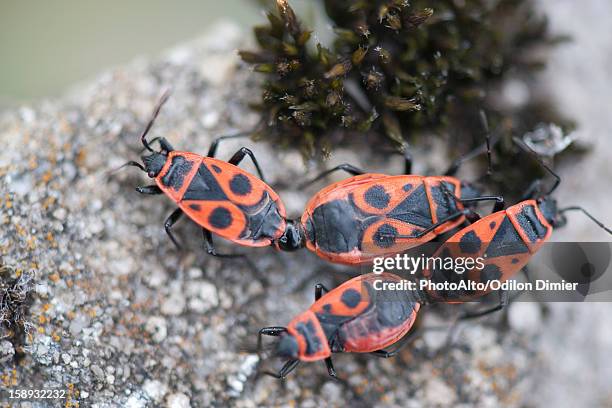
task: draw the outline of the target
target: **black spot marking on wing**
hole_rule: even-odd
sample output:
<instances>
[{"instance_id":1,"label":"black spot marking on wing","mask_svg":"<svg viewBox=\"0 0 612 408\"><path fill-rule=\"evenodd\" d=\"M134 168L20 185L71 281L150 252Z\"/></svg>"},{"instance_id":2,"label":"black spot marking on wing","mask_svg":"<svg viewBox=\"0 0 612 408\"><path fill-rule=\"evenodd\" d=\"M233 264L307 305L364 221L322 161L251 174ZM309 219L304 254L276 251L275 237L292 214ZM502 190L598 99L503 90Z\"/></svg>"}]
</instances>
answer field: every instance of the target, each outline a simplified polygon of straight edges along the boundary
<instances>
[{"instance_id":1,"label":"black spot marking on wing","mask_svg":"<svg viewBox=\"0 0 612 408\"><path fill-rule=\"evenodd\" d=\"M496 224L495 220L494 222L493 220L489 225L491 230L493 230L495 228Z\"/></svg>"},{"instance_id":2,"label":"black spot marking on wing","mask_svg":"<svg viewBox=\"0 0 612 408\"><path fill-rule=\"evenodd\" d=\"M189 208L190 208L196 211L200 211L201 209L201 205L197 204L189 204Z\"/></svg>"},{"instance_id":3,"label":"black spot marking on wing","mask_svg":"<svg viewBox=\"0 0 612 408\"><path fill-rule=\"evenodd\" d=\"M233 219L231 214L229 210L223 207L218 207L213 210L209 216L208 221L212 227L219 229L224 229L228 227L232 224Z\"/></svg>"},{"instance_id":4,"label":"black spot marking on wing","mask_svg":"<svg viewBox=\"0 0 612 408\"><path fill-rule=\"evenodd\" d=\"M429 203L424 185L421 184L389 213L388 217L413 225L424 227L428 227L432 225L431 212Z\"/></svg>"},{"instance_id":5,"label":"black spot marking on wing","mask_svg":"<svg viewBox=\"0 0 612 408\"><path fill-rule=\"evenodd\" d=\"M212 166L211 164L212 169L217 173L221 173L222 171L222 169L218 166L213 164Z\"/></svg>"},{"instance_id":6,"label":"black spot marking on wing","mask_svg":"<svg viewBox=\"0 0 612 408\"><path fill-rule=\"evenodd\" d=\"M380 185L374 185L367 190L364 195L364 199L368 205L378 209L382 209L386 208L389 204L390 200L390 195L386 191L384 187Z\"/></svg>"},{"instance_id":7,"label":"black spot marking on wing","mask_svg":"<svg viewBox=\"0 0 612 408\"><path fill-rule=\"evenodd\" d=\"M519 263L519 259L517 258L513 258L511 261L512 264L516 264Z\"/></svg>"},{"instance_id":8,"label":"black spot marking on wing","mask_svg":"<svg viewBox=\"0 0 612 408\"><path fill-rule=\"evenodd\" d=\"M193 167L193 163L187 160L181 156L173 156L171 164L168 170L161 180L162 184L177 191L180 190L183 185L184 179Z\"/></svg>"},{"instance_id":9,"label":"black spot marking on wing","mask_svg":"<svg viewBox=\"0 0 612 408\"><path fill-rule=\"evenodd\" d=\"M361 300L361 294L357 290L350 288L343 292L341 296L341 300L344 304L345 305L350 308L353 308L357 306Z\"/></svg>"},{"instance_id":10,"label":"black spot marking on wing","mask_svg":"<svg viewBox=\"0 0 612 408\"><path fill-rule=\"evenodd\" d=\"M516 215L519 224L523 230L527 235L532 243L536 242L539 238L540 239L544 238L547 232L547 228L541 223L536 214L534 206L526 206L522 208L520 213Z\"/></svg>"},{"instance_id":11,"label":"black spot marking on wing","mask_svg":"<svg viewBox=\"0 0 612 408\"><path fill-rule=\"evenodd\" d=\"M251 182L248 177L242 174L236 174L230 181L229 187L233 193L239 196L244 196L249 194L252 190Z\"/></svg>"},{"instance_id":12,"label":"black spot marking on wing","mask_svg":"<svg viewBox=\"0 0 612 408\"><path fill-rule=\"evenodd\" d=\"M482 243L480 239L474 231L470 230L470 231L464 234L460 239L459 246L462 252L468 254L472 254L476 253L480 250Z\"/></svg>"},{"instance_id":13,"label":"black spot marking on wing","mask_svg":"<svg viewBox=\"0 0 612 408\"><path fill-rule=\"evenodd\" d=\"M184 200L227 201L228 199L226 195L213 175L204 164L201 164L197 172L191 182L183 197Z\"/></svg>"},{"instance_id":14,"label":"black spot marking on wing","mask_svg":"<svg viewBox=\"0 0 612 408\"><path fill-rule=\"evenodd\" d=\"M324 304L322 308L323 308L323 311L327 313L331 313L332 307L332 305L328 303L326 304Z\"/></svg>"},{"instance_id":15,"label":"black spot marking on wing","mask_svg":"<svg viewBox=\"0 0 612 408\"><path fill-rule=\"evenodd\" d=\"M306 355L311 355L316 353L322 349L322 345L321 340L317 335L316 329L312 320L309 320L305 323L301 322L296 325L296 329L299 334L305 339L306 345Z\"/></svg>"},{"instance_id":16,"label":"black spot marking on wing","mask_svg":"<svg viewBox=\"0 0 612 408\"><path fill-rule=\"evenodd\" d=\"M386 223L380 226L375 233L373 237L373 241L375 245L381 248L388 248L394 245L398 234L398 230L390 224Z\"/></svg>"},{"instance_id":17,"label":"black spot marking on wing","mask_svg":"<svg viewBox=\"0 0 612 408\"><path fill-rule=\"evenodd\" d=\"M516 230L510 219L506 216L501 223L498 229L490 242L485 255L490 258L523 253L528 253L528 248L525 244Z\"/></svg>"},{"instance_id":18,"label":"black spot marking on wing","mask_svg":"<svg viewBox=\"0 0 612 408\"><path fill-rule=\"evenodd\" d=\"M408 183L403 186L403 190L407 192L411 190L413 187L413 185L409 183Z\"/></svg>"}]
</instances>

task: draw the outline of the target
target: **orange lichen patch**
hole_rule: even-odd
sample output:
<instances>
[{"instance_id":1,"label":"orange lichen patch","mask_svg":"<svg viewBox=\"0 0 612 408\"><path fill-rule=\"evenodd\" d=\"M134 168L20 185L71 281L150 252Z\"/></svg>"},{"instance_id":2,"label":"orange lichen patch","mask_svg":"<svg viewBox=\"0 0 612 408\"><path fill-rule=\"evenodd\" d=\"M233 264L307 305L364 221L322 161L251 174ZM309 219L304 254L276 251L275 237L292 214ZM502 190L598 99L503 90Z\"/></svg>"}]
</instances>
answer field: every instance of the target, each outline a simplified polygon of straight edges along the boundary
<instances>
[{"instance_id":1,"label":"orange lichen patch","mask_svg":"<svg viewBox=\"0 0 612 408\"><path fill-rule=\"evenodd\" d=\"M1 375L0 376L0 382L6 387L12 386L16 386L17 384L17 370L13 368L13 369L8 370Z\"/></svg>"},{"instance_id":2,"label":"orange lichen patch","mask_svg":"<svg viewBox=\"0 0 612 408\"><path fill-rule=\"evenodd\" d=\"M45 313L49 311L51 307L51 304L50 303L46 303L41 306L41 307L43 311L44 313L45 311Z\"/></svg>"},{"instance_id":3,"label":"orange lichen patch","mask_svg":"<svg viewBox=\"0 0 612 408\"><path fill-rule=\"evenodd\" d=\"M88 317L95 318L97 315L97 313L95 308L92 308L88 310L87 313L90 316Z\"/></svg>"},{"instance_id":4,"label":"orange lichen patch","mask_svg":"<svg viewBox=\"0 0 612 408\"><path fill-rule=\"evenodd\" d=\"M53 178L53 174L51 170L47 171L43 174L41 179L44 184L48 184L52 179Z\"/></svg>"},{"instance_id":5,"label":"orange lichen patch","mask_svg":"<svg viewBox=\"0 0 612 408\"><path fill-rule=\"evenodd\" d=\"M49 276L49 279L55 283L57 283L60 279L60 275L56 272Z\"/></svg>"},{"instance_id":6,"label":"orange lichen patch","mask_svg":"<svg viewBox=\"0 0 612 408\"><path fill-rule=\"evenodd\" d=\"M15 229L18 235L23 236L27 235L26 230L21 226L17 224L15 224Z\"/></svg>"},{"instance_id":7,"label":"orange lichen patch","mask_svg":"<svg viewBox=\"0 0 612 408\"><path fill-rule=\"evenodd\" d=\"M59 342L61 339L60 335L56 332L53 332L51 336L53 341L55 342Z\"/></svg>"},{"instance_id":8,"label":"orange lichen patch","mask_svg":"<svg viewBox=\"0 0 612 408\"><path fill-rule=\"evenodd\" d=\"M66 398L65 405L63 405L67 408L78 408L79 406L79 402L74 400L76 398L78 399L79 394L79 390L75 388L74 384L72 383L68 383L67 386Z\"/></svg>"},{"instance_id":9,"label":"orange lichen patch","mask_svg":"<svg viewBox=\"0 0 612 408\"><path fill-rule=\"evenodd\" d=\"M36 157L37 156L32 156L29 158L28 165L31 170L32 170L36 169L38 166L38 161Z\"/></svg>"},{"instance_id":10,"label":"orange lichen patch","mask_svg":"<svg viewBox=\"0 0 612 408\"><path fill-rule=\"evenodd\" d=\"M40 324L45 324L49 321L48 320L44 315L40 315L38 318L39 325Z\"/></svg>"},{"instance_id":11,"label":"orange lichen patch","mask_svg":"<svg viewBox=\"0 0 612 408\"><path fill-rule=\"evenodd\" d=\"M47 241L50 243L52 247L56 248L58 246L52 233L50 232L48 232L46 236Z\"/></svg>"},{"instance_id":12,"label":"orange lichen patch","mask_svg":"<svg viewBox=\"0 0 612 408\"><path fill-rule=\"evenodd\" d=\"M79 167L84 167L86 162L87 153L85 149L80 149L77 153L77 154L74 160L75 164Z\"/></svg>"},{"instance_id":13,"label":"orange lichen patch","mask_svg":"<svg viewBox=\"0 0 612 408\"><path fill-rule=\"evenodd\" d=\"M69 311L66 313L66 317L71 320L73 320L76 316L76 315L73 311Z\"/></svg>"},{"instance_id":14,"label":"orange lichen patch","mask_svg":"<svg viewBox=\"0 0 612 408\"><path fill-rule=\"evenodd\" d=\"M36 247L36 238L32 236L30 236L27 240L27 245L29 250L34 250Z\"/></svg>"},{"instance_id":15,"label":"orange lichen patch","mask_svg":"<svg viewBox=\"0 0 612 408\"><path fill-rule=\"evenodd\" d=\"M43 209L48 210L56 201L55 197L50 196L45 199L42 204Z\"/></svg>"},{"instance_id":16,"label":"orange lichen patch","mask_svg":"<svg viewBox=\"0 0 612 408\"><path fill-rule=\"evenodd\" d=\"M44 334L45 334L45 328L41 326L39 327L38 327L37 331L39 332L37 333Z\"/></svg>"}]
</instances>

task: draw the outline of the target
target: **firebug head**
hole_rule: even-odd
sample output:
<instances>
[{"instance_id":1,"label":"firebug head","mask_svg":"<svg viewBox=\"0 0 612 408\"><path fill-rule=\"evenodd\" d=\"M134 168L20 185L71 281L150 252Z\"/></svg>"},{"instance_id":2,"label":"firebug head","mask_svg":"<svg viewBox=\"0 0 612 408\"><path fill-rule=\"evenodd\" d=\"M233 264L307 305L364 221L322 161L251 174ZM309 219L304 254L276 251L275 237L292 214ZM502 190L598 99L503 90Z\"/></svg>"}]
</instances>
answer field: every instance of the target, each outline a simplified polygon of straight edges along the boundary
<instances>
[{"instance_id":1,"label":"firebug head","mask_svg":"<svg viewBox=\"0 0 612 408\"><path fill-rule=\"evenodd\" d=\"M145 170L150 178L155 178L159 174L165 164L167 160L167 156L161 153L155 152L149 155L142 156L143 164L144 162Z\"/></svg>"},{"instance_id":2,"label":"firebug head","mask_svg":"<svg viewBox=\"0 0 612 408\"><path fill-rule=\"evenodd\" d=\"M281 337L276 346L275 355L282 358L293 359L298 359L299 349L298 342L294 336L290 334L285 334L281 336Z\"/></svg>"}]
</instances>

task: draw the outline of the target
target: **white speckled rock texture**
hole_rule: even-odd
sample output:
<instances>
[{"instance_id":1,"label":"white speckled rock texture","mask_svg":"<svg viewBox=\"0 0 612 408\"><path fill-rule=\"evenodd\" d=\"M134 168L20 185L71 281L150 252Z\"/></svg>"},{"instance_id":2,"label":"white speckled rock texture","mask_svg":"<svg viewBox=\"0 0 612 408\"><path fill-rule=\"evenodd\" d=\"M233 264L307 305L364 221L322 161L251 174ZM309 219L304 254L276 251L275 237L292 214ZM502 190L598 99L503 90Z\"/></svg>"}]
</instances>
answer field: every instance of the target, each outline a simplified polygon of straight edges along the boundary
<instances>
[{"instance_id":1,"label":"white speckled rock texture","mask_svg":"<svg viewBox=\"0 0 612 408\"><path fill-rule=\"evenodd\" d=\"M308 252L276 253L271 249L243 249L267 275L267 282L258 281L249 267L237 260L222 260L206 257L198 228L183 220L176 229L185 249L175 250L161 226L173 207L164 197L141 197L133 187L148 184L145 176L132 167L113 174L108 171L140 156L138 136L163 88L171 86L173 93L153 128L152 136L165 136L178 148L204 153L214 136L254 126L258 118L245 105L257 98L255 77L239 65L235 51L247 36L231 24L220 24L200 39L152 60L141 60L108 72L61 99L5 112L0 118L0 252L3 264L36 277L35 296L29 311L34 327L27 337L19 365L13 361L13 345L0 340L0 388L66 388L70 400L84 406L108 407L303 406L550 406L592 406L612 401L609 360L612 355L612 307L608 304L552 304L546 315L530 316L526 323L519 320L534 304L510 311L510 327L500 323L501 315L459 326L449 347L444 336L429 332L393 360L341 354L334 360L343 382L329 381L323 364L303 364L284 384L256 373L258 368L278 367L279 361L259 361L254 351L257 330L265 325L282 325L312 302L314 283L322 281L331 286L347 278L346 268L330 267ZM577 40L554 52L543 82L565 110L580 122L581 137L598 145L585 160L563 170L564 182L559 195L566 200L578 198L597 214L606 214L606 198L610 198L610 183L595 191L589 187L597 174L611 174L607 136L612 128L606 109L612 106L610 59L612 40L605 33L612 6L604 2L542 1L542 5L551 15L554 30L569 32ZM299 215L309 195L291 188L291 181L303 178L304 167L298 154L277 152L272 146L247 140L222 144L219 157L227 158L244 143L254 150L271 185L276 186L292 218ZM590 223L577 219L557 237L561 239L603 237ZM423 326L451 326L455 310L438 306L424 314ZM334 160L360 159L362 166L370 165L369 158L341 148ZM219 243L226 252L233 247Z\"/></svg>"}]
</instances>

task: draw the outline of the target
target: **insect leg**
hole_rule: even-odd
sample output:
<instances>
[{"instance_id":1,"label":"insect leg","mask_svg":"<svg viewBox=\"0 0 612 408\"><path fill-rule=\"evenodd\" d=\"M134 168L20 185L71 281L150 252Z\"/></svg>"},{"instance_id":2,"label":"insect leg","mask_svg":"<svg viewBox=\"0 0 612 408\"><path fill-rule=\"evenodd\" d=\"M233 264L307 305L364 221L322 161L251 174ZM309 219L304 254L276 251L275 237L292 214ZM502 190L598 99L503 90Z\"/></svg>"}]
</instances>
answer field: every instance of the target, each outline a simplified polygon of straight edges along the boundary
<instances>
[{"instance_id":1,"label":"insect leg","mask_svg":"<svg viewBox=\"0 0 612 408\"><path fill-rule=\"evenodd\" d=\"M215 157L218 146L219 145L221 141L229 139L237 138L246 137L252 134L252 131L248 131L246 132L242 132L234 134L221 136L215 139L212 143L207 154L207 157Z\"/></svg>"},{"instance_id":2,"label":"insect leg","mask_svg":"<svg viewBox=\"0 0 612 408\"><path fill-rule=\"evenodd\" d=\"M539 179L532 182L525 191L522 196L522 200L526 200L535 197L540 194L541 189L542 185L542 181L543 180Z\"/></svg>"},{"instance_id":3,"label":"insect leg","mask_svg":"<svg viewBox=\"0 0 612 408\"><path fill-rule=\"evenodd\" d=\"M475 318L487 315L493 313L502 309L507 305L508 301L508 291L499 289L498 292L499 298L499 302L496 306L479 311L471 312L467 312L460 316L459 319L460 320Z\"/></svg>"},{"instance_id":4,"label":"insect leg","mask_svg":"<svg viewBox=\"0 0 612 408\"><path fill-rule=\"evenodd\" d=\"M326 366L329 376L330 376L335 379L337 379L337 374L333 366L333 363L331 357L327 357L324 361L325 361Z\"/></svg>"},{"instance_id":5,"label":"insect leg","mask_svg":"<svg viewBox=\"0 0 612 408\"><path fill-rule=\"evenodd\" d=\"M149 141L149 145L151 145L156 141L158 141L162 150L163 151L170 152L174 150L172 146L165 137L155 137Z\"/></svg>"},{"instance_id":6,"label":"insect leg","mask_svg":"<svg viewBox=\"0 0 612 408\"><path fill-rule=\"evenodd\" d=\"M214 244L213 240L212 233L206 229L203 228L202 230L207 253L213 256L224 258L248 258L243 254L232 253L228 254L223 254L217 253Z\"/></svg>"},{"instance_id":7,"label":"insect leg","mask_svg":"<svg viewBox=\"0 0 612 408\"><path fill-rule=\"evenodd\" d=\"M173 234L171 229L174 225L183 215L183 211L179 208L171 213L169 217L165 220L164 227L166 232L176 247L180 250L181 248Z\"/></svg>"},{"instance_id":8,"label":"insect leg","mask_svg":"<svg viewBox=\"0 0 612 408\"><path fill-rule=\"evenodd\" d=\"M443 175L450 176L454 176L465 162L469 161L486 152L488 160L488 169L487 174L491 174L492 169L491 160L491 148L499 141L499 137L491 138L487 119L485 113L481 110L479 114L482 128L485 132L486 139L485 143L455 160Z\"/></svg>"},{"instance_id":9,"label":"insect leg","mask_svg":"<svg viewBox=\"0 0 612 408\"><path fill-rule=\"evenodd\" d=\"M404 143L402 147L402 149L404 160L404 174L411 174L412 168L412 163L413 159L412 155L410 151L410 147L408 143Z\"/></svg>"},{"instance_id":10,"label":"insect leg","mask_svg":"<svg viewBox=\"0 0 612 408\"><path fill-rule=\"evenodd\" d=\"M263 373L279 379L284 379L287 375L295 369L300 362L300 360L290 360L286 362L278 373L267 371Z\"/></svg>"},{"instance_id":11,"label":"insect leg","mask_svg":"<svg viewBox=\"0 0 612 408\"><path fill-rule=\"evenodd\" d=\"M335 172L341 170L346 172L353 176L361 175L365 173L365 171L352 165L347 163L343 163L331 169L325 171L320 174L313 179L299 185L299 188L303 188L308 186L314 183Z\"/></svg>"},{"instance_id":12,"label":"insect leg","mask_svg":"<svg viewBox=\"0 0 612 408\"><path fill-rule=\"evenodd\" d=\"M315 286L315 301L320 299L324 292L329 292L329 291L323 284L317 283Z\"/></svg>"},{"instance_id":13,"label":"insect leg","mask_svg":"<svg viewBox=\"0 0 612 408\"><path fill-rule=\"evenodd\" d=\"M405 238L414 239L422 237L426 235L440 226L447 222L466 214L466 211L458 211L441 220L422 231L417 234L411 235L394 235L395 238ZM381 237L385 237L385 235L381 233Z\"/></svg>"},{"instance_id":14,"label":"insect leg","mask_svg":"<svg viewBox=\"0 0 612 408\"><path fill-rule=\"evenodd\" d=\"M221 258L236 259L242 259L262 282L266 283L268 280L267 276L260 271L258 267L254 264L248 256L244 254L236 253L221 254L216 252L214 245L213 238L211 232L203 228L202 230L207 253L213 256Z\"/></svg>"},{"instance_id":15,"label":"insect leg","mask_svg":"<svg viewBox=\"0 0 612 408\"><path fill-rule=\"evenodd\" d=\"M265 181L262 171L255 156L251 150L245 147L242 147L236 152L228 162L234 165L238 165L244 158L247 154L250 157L257 170L259 177L262 181Z\"/></svg>"},{"instance_id":16,"label":"insect leg","mask_svg":"<svg viewBox=\"0 0 612 408\"><path fill-rule=\"evenodd\" d=\"M144 186L136 187L136 191L141 194L150 195L156 195L163 194L162 190L156 185L152 185L148 186Z\"/></svg>"},{"instance_id":17,"label":"insect leg","mask_svg":"<svg viewBox=\"0 0 612 408\"><path fill-rule=\"evenodd\" d=\"M478 197L466 199L460 199L459 201L464 204L472 202L491 201L495 200L496 201L493 208L492 213L494 213L500 211L504 208L504 198L500 196L481 196L483 197Z\"/></svg>"},{"instance_id":18,"label":"insect leg","mask_svg":"<svg viewBox=\"0 0 612 408\"><path fill-rule=\"evenodd\" d=\"M259 355L262 349L262 338L264 335L277 337L278 336L282 333L286 332L288 330L284 327L277 326L273 326L269 327L266 327L261 329L258 334L257 349Z\"/></svg>"},{"instance_id":19,"label":"insect leg","mask_svg":"<svg viewBox=\"0 0 612 408\"><path fill-rule=\"evenodd\" d=\"M370 353L375 356L382 358L388 358L392 357L396 355L407 345L415 338L419 331L414 330L395 343L395 347L392 351L381 350L377 350Z\"/></svg>"}]
</instances>

